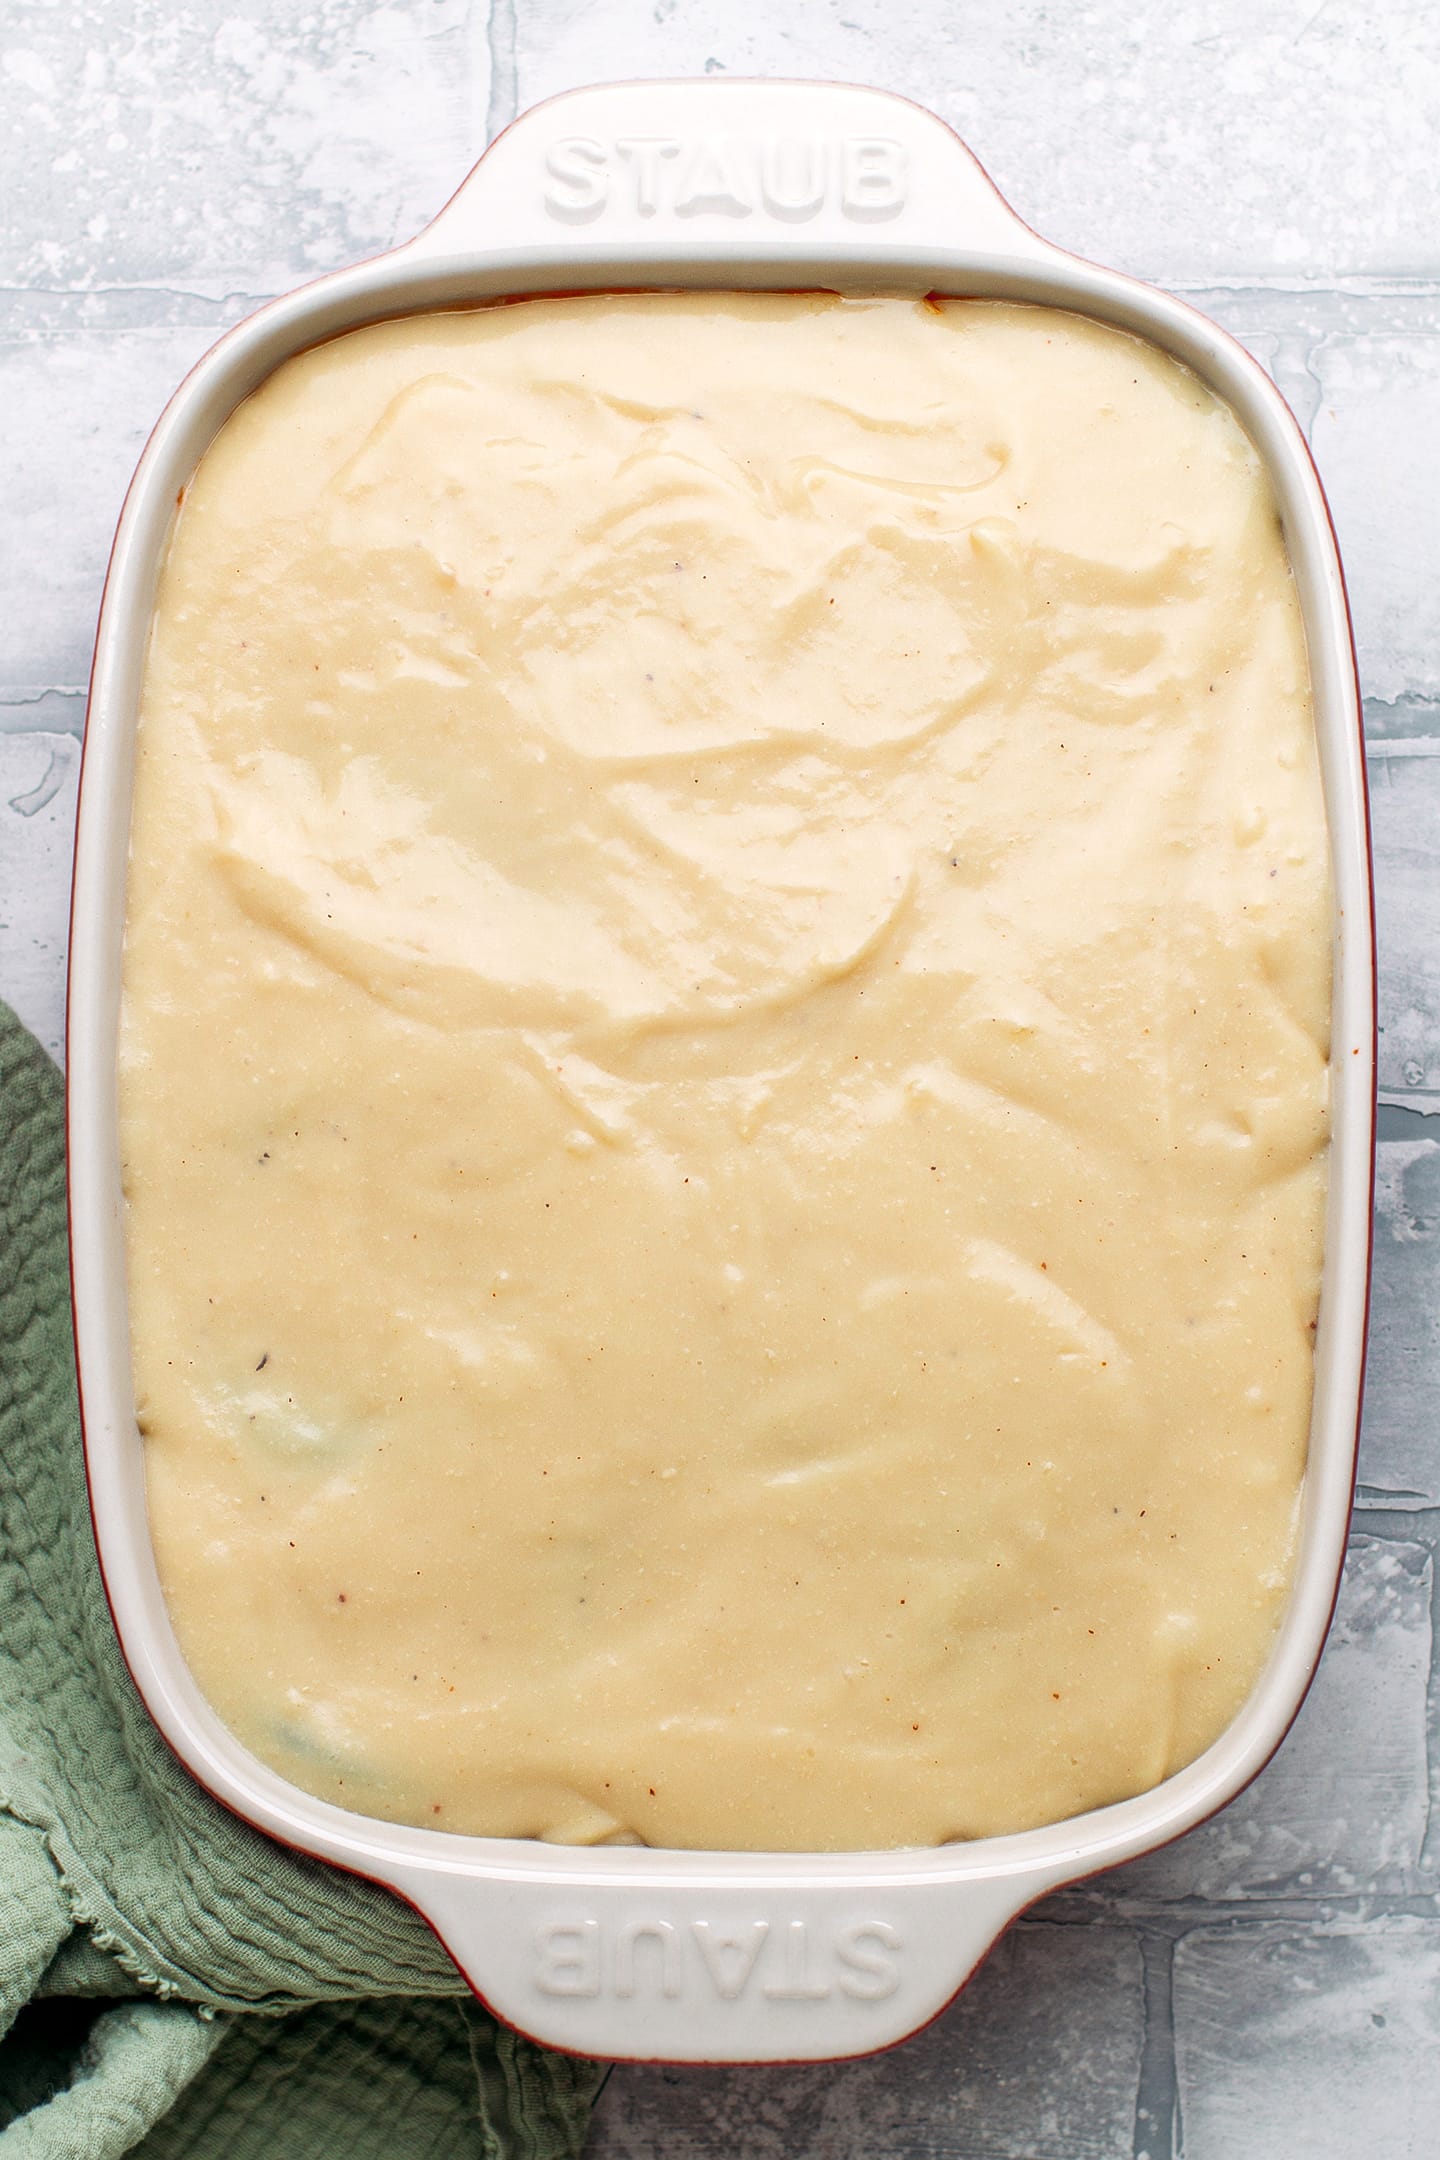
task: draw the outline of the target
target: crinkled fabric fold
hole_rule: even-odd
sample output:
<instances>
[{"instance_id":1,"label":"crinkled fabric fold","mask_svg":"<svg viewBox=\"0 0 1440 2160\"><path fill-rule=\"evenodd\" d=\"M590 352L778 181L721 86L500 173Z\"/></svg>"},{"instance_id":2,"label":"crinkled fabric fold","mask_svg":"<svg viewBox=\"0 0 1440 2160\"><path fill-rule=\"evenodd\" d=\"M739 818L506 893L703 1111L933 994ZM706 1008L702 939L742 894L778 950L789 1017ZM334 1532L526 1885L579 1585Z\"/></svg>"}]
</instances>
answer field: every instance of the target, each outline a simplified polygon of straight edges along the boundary
<instances>
[{"instance_id":1,"label":"crinkled fabric fold","mask_svg":"<svg viewBox=\"0 0 1440 2160\"><path fill-rule=\"evenodd\" d=\"M424 1923L385 1891L284 1850L219 1809L175 1762L142 1708L118 1651L91 1538L75 1393L65 1205L62 1086L52 1062L6 1009L0 1006L0 1886L0 2160L101 2160L136 2151L150 2160L341 2160L568 2160L579 2151L601 2073L593 2064L549 2054L498 2028L475 2003Z\"/></svg>"}]
</instances>

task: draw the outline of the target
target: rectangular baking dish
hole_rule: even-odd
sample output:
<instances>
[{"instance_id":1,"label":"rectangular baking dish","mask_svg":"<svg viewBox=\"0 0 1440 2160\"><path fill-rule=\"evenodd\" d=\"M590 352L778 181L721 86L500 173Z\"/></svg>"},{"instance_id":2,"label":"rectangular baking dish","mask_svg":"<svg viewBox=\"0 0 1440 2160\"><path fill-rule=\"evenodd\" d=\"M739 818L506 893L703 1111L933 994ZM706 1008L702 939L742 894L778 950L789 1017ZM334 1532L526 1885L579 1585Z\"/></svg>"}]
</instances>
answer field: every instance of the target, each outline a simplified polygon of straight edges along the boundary
<instances>
[{"instance_id":1,"label":"rectangular baking dish","mask_svg":"<svg viewBox=\"0 0 1440 2160\"><path fill-rule=\"evenodd\" d=\"M1336 1593L1352 1494L1367 1298L1373 1140L1374 976L1369 844L1357 686L1341 569L1322 492L1298 425L1261 369L1227 336L1179 302L1044 243L1009 210L963 144L932 114L892 95L838 85L709 81L604 86L572 92L528 112L500 137L436 220L410 244L279 299L226 335L179 389L144 452L117 533L98 631L80 796L69 978L69 1127L73 1270L81 1400L96 1539L119 1639L142 1698L176 1754L220 1801L283 1842L390 1886L429 1921L478 1995L502 2018L539 2040L595 2056L694 2061L828 2059L895 2043L939 2012L1011 1919L1042 1893L1158 1846L1213 1813L1255 1776L1285 1736L1317 1663ZM984 296L1063 307L1138 334L1179 359L1233 408L1267 464L1281 512L1308 641L1334 875L1333 1139L1313 1418L1294 1589L1266 1671L1236 1720L1203 1756L1147 1794L1041 1830L936 1849L809 1856L555 1847L411 1828L346 1812L294 1788L244 1750L207 1706L181 1658L153 1563L131 1382L116 1100L116 1050L134 734L149 618L176 497L230 412L285 358L341 331L388 316L526 294L625 287L802 288Z\"/></svg>"}]
</instances>

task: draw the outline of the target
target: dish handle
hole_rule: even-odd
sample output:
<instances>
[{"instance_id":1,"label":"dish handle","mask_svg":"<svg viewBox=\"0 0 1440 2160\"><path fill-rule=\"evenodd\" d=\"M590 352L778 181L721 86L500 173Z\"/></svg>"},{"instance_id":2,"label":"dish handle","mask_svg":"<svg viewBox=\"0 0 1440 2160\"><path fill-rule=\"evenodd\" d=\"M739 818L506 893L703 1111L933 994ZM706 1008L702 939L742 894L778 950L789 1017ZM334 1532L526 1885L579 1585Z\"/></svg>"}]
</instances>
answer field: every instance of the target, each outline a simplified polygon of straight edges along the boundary
<instances>
[{"instance_id":1,"label":"dish handle","mask_svg":"<svg viewBox=\"0 0 1440 2160\"><path fill-rule=\"evenodd\" d=\"M1032 263L1058 254L1016 217L965 145L938 117L905 98L873 89L811 82L752 81L717 77L686 81L619 83L569 91L529 109L499 135L444 209L401 254L464 260L506 254L574 263L578 242L603 283L604 264L671 261L803 259L811 245L831 263L850 254L857 263L958 250L982 262Z\"/></svg>"},{"instance_id":2,"label":"dish handle","mask_svg":"<svg viewBox=\"0 0 1440 2160\"><path fill-rule=\"evenodd\" d=\"M860 2055L896 2043L927 2023L955 1996L1010 1921L1063 1871L994 1874L967 1881L877 1880L862 1863L848 1881L842 1860L826 1878L761 1874L737 1855L734 1877L719 1873L714 1857L687 1880L646 1880L641 1872L547 1871L546 1881L503 1870L483 1875L414 1870L395 1884L428 1921L476 1993L506 2023L544 2044L603 2058L709 2063L824 2060Z\"/></svg>"}]
</instances>

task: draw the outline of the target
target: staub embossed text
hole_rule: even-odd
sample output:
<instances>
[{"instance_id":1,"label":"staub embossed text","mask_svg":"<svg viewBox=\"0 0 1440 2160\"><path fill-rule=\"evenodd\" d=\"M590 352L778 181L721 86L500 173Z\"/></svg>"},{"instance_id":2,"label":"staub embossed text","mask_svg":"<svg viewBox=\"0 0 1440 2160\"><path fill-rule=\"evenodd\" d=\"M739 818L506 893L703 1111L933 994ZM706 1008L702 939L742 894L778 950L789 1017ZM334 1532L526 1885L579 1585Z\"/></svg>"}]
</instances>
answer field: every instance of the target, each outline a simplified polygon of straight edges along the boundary
<instances>
[{"instance_id":1,"label":"staub embossed text","mask_svg":"<svg viewBox=\"0 0 1440 2160\"><path fill-rule=\"evenodd\" d=\"M552 1996L680 1999L695 1992L729 2002L757 1993L774 2002L823 2001L837 1995L860 2001L881 2001L899 1988L898 1956L904 1946L895 1927L875 1917L824 1928L797 1917L776 1925L764 1917L737 1923L698 1918L683 1925L661 1917L633 1917L610 1927L593 1915L544 1922L536 1929L533 1981L538 1992Z\"/></svg>"},{"instance_id":2,"label":"staub embossed text","mask_svg":"<svg viewBox=\"0 0 1440 2160\"><path fill-rule=\"evenodd\" d=\"M876 222L898 216L906 202L906 160L902 143L884 136L768 136L757 143L717 133L690 140L664 136L629 136L606 140L579 135L552 141L545 156L544 208L565 223L586 224L609 211L646 218L774 219L789 225L807 222L828 209L851 221Z\"/></svg>"}]
</instances>

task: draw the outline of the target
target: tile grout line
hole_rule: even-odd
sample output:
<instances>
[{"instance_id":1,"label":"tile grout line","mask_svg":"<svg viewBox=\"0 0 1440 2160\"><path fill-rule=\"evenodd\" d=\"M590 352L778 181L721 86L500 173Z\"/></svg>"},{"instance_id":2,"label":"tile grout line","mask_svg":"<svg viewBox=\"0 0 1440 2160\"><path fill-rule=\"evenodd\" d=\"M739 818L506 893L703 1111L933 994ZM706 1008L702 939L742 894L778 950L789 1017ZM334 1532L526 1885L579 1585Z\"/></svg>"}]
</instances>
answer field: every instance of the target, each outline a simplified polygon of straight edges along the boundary
<instances>
[{"instance_id":1,"label":"tile grout line","mask_svg":"<svg viewBox=\"0 0 1440 2160\"><path fill-rule=\"evenodd\" d=\"M1388 1920L1405 1919L1440 1924L1440 1892L1422 1889L1343 1891L1318 1887L1267 1892L1261 1889L1240 1897L1209 1896L1205 1892L1130 1894L1078 1890L1053 1892L1052 1899L1015 1923L1017 1928L1110 1926L1172 1935L1177 1942L1202 1928L1237 1933L1263 1927L1293 1929L1314 1927L1317 1918L1365 1929Z\"/></svg>"},{"instance_id":2,"label":"tile grout line","mask_svg":"<svg viewBox=\"0 0 1440 2160\"><path fill-rule=\"evenodd\" d=\"M1180 2150L1180 2108L1173 2011L1173 1977L1176 1937L1172 1931L1142 1924L1138 1931L1143 1994L1141 2056L1137 2081L1132 2160L1176 2160Z\"/></svg>"},{"instance_id":3,"label":"tile grout line","mask_svg":"<svg viewBox=\"0 0 1440 2160\"><path fill-rule=\"evenodd\" d=\"M1410 1510L1375 1508L1356 1505L1354 1530L1385 1543L1421 1545L1427 1553L1430 1642L1425 1694L1425 1768L1424 1821L1419 1850L1420 1869L1433 1871L1440 1860L1440 1826L1435 1805L1437 1775L1440 1771L1440 1653L1440 1570L1436 1566L1436 1528L1440 1508L1433 1504Z\"/></svg>"},{"instance_id":4,"label":"tile grout line","mask_svg":"<svg viewBox=\"0 0 1440 2160\"><path fill-rule=\"evenodd\" d=\"M489 0L484 44L488 55L490 76L484 138L487 146L516 118L519 108L517 57L517 25L515 0Z\"/></svg>"}]
</instances>

